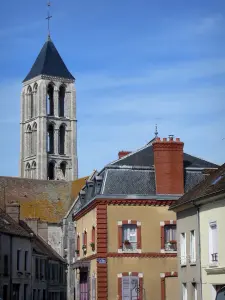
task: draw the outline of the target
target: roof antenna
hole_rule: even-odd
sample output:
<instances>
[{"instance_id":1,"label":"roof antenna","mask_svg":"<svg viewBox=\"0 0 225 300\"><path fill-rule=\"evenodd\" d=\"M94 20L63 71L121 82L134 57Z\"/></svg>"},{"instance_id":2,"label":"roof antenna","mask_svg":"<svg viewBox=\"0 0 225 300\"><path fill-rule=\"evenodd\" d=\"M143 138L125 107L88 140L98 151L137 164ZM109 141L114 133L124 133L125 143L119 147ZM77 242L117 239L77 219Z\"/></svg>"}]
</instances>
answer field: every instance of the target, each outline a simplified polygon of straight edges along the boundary
<instances>
[{"instance_id":1,"label":"roof antenna","mask_svg":"<svg viewBox=\"0 0 225 300\"><path fill-rule=\"evenodd\" d=\"M48 15L46 19L47 21L48 19L48 40L50 40L50 19L53 17L50 15L50 11L51 3L50 1L47 2L48 10Z\"/></svg>"},{"instance_id":2,"label":"roof antenna","mask_svg":"<svg viewBox=\"0 0 225 300\"><path fill-rule=\"evenodd\" d=\"M155 126L155 138L159 137L158 136L158 133L157 124Z\"/></svg>"}]
</instances>

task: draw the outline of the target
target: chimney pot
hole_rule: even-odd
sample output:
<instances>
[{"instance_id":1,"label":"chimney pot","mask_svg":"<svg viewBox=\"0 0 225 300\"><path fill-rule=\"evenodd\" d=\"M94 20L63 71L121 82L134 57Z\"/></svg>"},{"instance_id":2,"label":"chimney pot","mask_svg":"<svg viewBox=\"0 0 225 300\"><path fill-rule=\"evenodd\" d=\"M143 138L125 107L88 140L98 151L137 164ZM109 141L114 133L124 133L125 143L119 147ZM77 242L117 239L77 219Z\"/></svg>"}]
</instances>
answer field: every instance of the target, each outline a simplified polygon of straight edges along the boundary
<instances>
[{"instance_id":1,"label":"chimney pot","mask_svg":"<svg viewBox=\"0 0 225 300\"><path fill-rule=\"evenodd\" d=\"M118 154L118 158L120 159L125 156L131 153L131 151L120 151Z\"/></svg>"},{"instance_id":2,"label":"chimney pot","mask_svg":"<svg viewBox=\"0 0 225 300\"><path fill-rule=\"evenodd\" d=\"M167 138L163 138L163 142L166 142L167 140Z\"/></svg>"}]
</instances>

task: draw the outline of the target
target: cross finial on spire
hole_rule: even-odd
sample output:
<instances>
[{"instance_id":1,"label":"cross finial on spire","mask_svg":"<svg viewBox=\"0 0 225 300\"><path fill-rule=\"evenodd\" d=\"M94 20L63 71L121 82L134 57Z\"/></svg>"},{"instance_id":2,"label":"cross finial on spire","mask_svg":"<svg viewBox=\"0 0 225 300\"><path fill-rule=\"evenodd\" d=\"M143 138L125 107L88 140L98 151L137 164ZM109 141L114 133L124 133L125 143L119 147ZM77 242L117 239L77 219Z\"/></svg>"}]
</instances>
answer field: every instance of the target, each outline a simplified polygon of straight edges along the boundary
<instances>
[{"instance_id":1,"label":"cross finial on spire","mask_svg":"<svg viewBox=\"0 0 225 300\"><path fill-rule=\"evenodd\" d=\"M155 126L155 138L158 137L158 133L157 124Z\"/></svg>"},{"instance_id":2,"label":"cross finial on spire","mask_svg":"<svg viewBox=\"0 0 225 300\"><path fill-rule=\"evenodd\" d=\"M48 15L46 19L48 20L48 39L50 39L50 20L52 17L50 14L50 10L51 2L49 1L47 2L48 10Z\"/></svg>"}]
</instances>

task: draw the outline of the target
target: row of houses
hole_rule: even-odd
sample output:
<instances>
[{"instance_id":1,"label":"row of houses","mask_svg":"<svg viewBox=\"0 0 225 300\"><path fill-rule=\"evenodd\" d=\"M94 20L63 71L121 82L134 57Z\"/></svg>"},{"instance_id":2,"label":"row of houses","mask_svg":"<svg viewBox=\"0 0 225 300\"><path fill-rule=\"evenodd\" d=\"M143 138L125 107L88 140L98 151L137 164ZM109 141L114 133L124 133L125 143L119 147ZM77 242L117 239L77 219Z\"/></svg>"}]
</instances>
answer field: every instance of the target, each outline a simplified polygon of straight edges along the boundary
<instances>
[{"instance_id":1,"label":"row of houses","mask_svg":"<svg viewBox=\"0 0 225 300\"><path fill-rule=\"evenodd\" d=\"M214 270L205 258L210 258L210 262L218 258L218 251L216 247L221 247L219 257L225 252L222 245L218 244L213 232L219 221L219 213L222 221L222 211L219 206L213 217L210 205L207 212L202 213L198 203L191 198L197 195L201 198L205 185L210 185L213 176L217 177L218 166L212 163L188 154L183 151L184 143L170 135L169 138L155 138L142 148L134 152L121 151L117 160L107 165L99 172L94 172L89 178L81 191L74 207L73 219L75 223L76 251L75 261L72 267L75 273L75 295L77 300L109 299L130 300L134 299L145 300L151 299L158 300L176 300L215 299L216 291L225 284L224 278L215 279L214 273L223 272L222 257L219 265L213 264ZM199 227L203 233L202 246L200 241ZM207 223L210 218L211 222L209 237ZM208 251L208 238L211 244L212 253ZM223 182L219 180L214 187Z\"/></svg>"},{"instance_id":2,"label":"row of houses","mask_svg":"<svg viewBox=\"0 0 225 300\"><path fill-rule=\"evenodd\" d=\"M26 222L20 220L20 205L17 203L8 203L5 210L0 209L0 299L7 300L48 300L67 300L67 282L66 278L67 266L66 261L59 255L38 235L30 228Z\"/></svg>"}]
</instances>

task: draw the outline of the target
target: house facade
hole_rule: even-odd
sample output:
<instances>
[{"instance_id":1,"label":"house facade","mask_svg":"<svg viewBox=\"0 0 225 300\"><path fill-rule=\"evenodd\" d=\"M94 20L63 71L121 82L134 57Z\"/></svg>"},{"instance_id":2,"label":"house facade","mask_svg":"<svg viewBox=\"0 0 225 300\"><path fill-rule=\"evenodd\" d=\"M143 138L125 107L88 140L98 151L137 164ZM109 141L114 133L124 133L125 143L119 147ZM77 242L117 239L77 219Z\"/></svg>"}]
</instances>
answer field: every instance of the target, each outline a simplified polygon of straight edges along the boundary
<instances>
[{"instance_id":1,"label":"house facade","mask_svg":"<svg viewBox=\"0 0 225 300\"><path fill-rule=\"evenodd\" d=\"M177 203L172 205L170 209L177 213L177 230L180 241L180 247L178 247L178 253L180 258L179 269L180 292L181 298L186 300L197 299L215 300L217 294L221 289L222 296L222 290L225 286L225 249L223 243L223 232L225 224L224 220L225 194L225 164L210 174L205 180L179 199Z\"/></svg>"},{"instance_id":2,"label":"house facade","mask_svg":"<svg viewBox=\"0 0 225 300\"><path fill-rule=\"evenodd\" d=\"M86 182L86 186L81 191L78 201L80 205L74 213L73 218L75 222L76 236L76 250L77 256L74 265L76 284L76 299L107 299L111 300L116 299L135 299L174 300L179 299L179 291L177 265L176 216L174 212L168 210L169 206L176 202L185 192L204 179L203 169L216 167L215 165L187 154L183 152L183 143L170 137L167 139L155 139L141 149L131 153L127 151L120 153L118 160L108 165L100 172L96 174Z\"/></svg>"}]
</instances>

